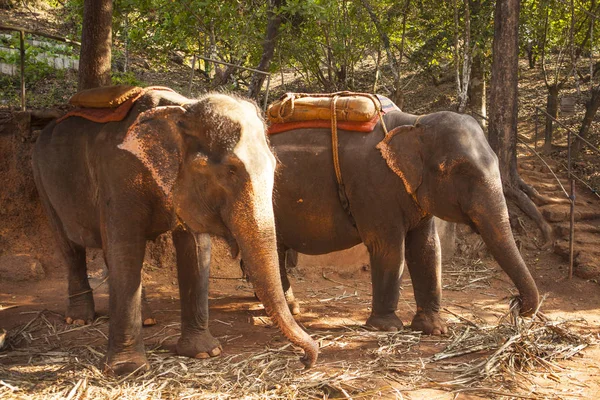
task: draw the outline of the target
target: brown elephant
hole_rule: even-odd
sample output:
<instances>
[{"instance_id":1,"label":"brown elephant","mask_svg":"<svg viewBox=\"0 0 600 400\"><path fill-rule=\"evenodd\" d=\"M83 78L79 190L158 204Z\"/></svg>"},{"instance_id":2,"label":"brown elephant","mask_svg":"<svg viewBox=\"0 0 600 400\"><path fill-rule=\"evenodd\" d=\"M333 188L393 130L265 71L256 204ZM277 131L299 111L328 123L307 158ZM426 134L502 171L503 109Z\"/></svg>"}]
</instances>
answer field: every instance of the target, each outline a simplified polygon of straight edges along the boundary
<instances>
[{"instance_id":1,"label":"brown elephant","mask_svg":"<svg viewBox=\"0 0 600 400\"><path fill-rule=\"evenodd\" d=\"M316 343L295 322L286 304L278 272L275 229L272 201L275 161L267 143L264 123L255 104L235 97L219 94L208 94L197 100L191 100L174 93L148 92L140 98L122 121L99 123L75 116L51 124L43 130L34 148L33 165L35 181L68 269L69 304L66 316L69 320L91 321L94 317L94 302L86 274L86 247L102 247L109 268L110 284L109 314L110 318L108 349L104 367L107 372L125 374L148 366L141 333L141 271L146 242L167 231L171 231L177 254L177 265L181 305L181 336L176 344L179 355L201 358L218 355L221 351L219 343L211 334L208 327L208 286L211 234L225 237L235 249L239 248L247 262L249 274L266 309L285 336L305 351L304 363L310 367L316 362L318 351Z\"/></svg>"},{"instance_id":2,"label":"brown elephant","mask_svg":"<svg viewBox=\"0 0 600 400\"><path fill-rule=\"evenodd\" d=\"M332 152L332 137L330 128L310 128L296 129L272 135L270 143L279 161L275 181L275 211L281 272L286 298L295 312L299 311L285 269L285 252L289 249L312 255L329 253L365 243L370 255L373 295L372 310L366 324L381 330L401 329L403 325L396 313L399 297L400 279L404 266L408 266L414 288L417 310L411 324L413 329L429 334L441 334L448 330L439 315L441 299L441 263L440 244L433 217L470 225L480 234L494 257L516 286L522 296L521 312L526 315L532 313L540 303L537 287L515 243L511 230L496 157L477 122L469 116L450 112L437 112L419 117L396 110L388 113L383 117L388 130L387 135L380 122L368 133L338 131L339 168L344 187L337 182Z\"/></svg>"}]
</instances>

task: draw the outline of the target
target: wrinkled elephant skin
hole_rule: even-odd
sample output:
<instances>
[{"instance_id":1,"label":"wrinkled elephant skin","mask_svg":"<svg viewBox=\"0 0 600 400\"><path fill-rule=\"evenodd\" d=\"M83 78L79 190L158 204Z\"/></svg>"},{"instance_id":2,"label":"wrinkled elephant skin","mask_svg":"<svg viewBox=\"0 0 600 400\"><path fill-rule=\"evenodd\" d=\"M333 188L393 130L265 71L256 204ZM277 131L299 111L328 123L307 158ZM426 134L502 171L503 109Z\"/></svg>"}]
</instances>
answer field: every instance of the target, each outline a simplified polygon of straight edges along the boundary
<instances>
[{"instance_id":1,"label":"wrinkled elephant skin","mask_svg":"<svg viewBox=\"0 0 600 400\"><path fill-rule=\"evenodd\" d=\"M519 290L522 302L522 314L529 314L539 305L537 288L515 244L508 220L508 214L499 174L497 157L489 146L480 127L472 117L449 112L439 112L419 117L394 110L384 116L389 135L385 135L380 123L370 134L339 131L339 163L352 218L341 205L332 157L331 133L329 129L299 129L272 135L271 144L279 161L275 184L275 212L280 260L284 260L283 253L290 248L302 253L316 255L346 249L363 242L369 251L373 289L372 312L366 324L381 330L394 330L402 328L402 323L396 314L400 285L400 276L406 263L412 279L418 311L412 322L412 328L430 334L441 334L448 331L439 314L441 295L441 267L440 244L433 219L434 215L446 221L470 224L479 232L495 258ZM280 266L284 290L292 292L282 262Z\"/></svg>"},{"instance_id":2,"label":"wrinkled elephant skin","mask_svg":"<svg viewBox=\"0 0 600 400\"><path fill-rule=\"evenodd\" d=\"M100 124L74 116L44 128L35 146L33 157L34 178L68 270L69 302L65 320L76 323L88 323L94 319L94 301L86 270L86 247L103 248L110 279L108 352L103 366L106 372L121 375L148 367L142 337L141 271L146 241L171 230L177 254L177 265L181 305L181 336L177 344L179 355L201 358L215 356L221 353L219 341L212 336L208 327L208 283L210 256L210 234L223 236L235 249L239 248L247 261L249 274L267 310L286 337L305 350L305 364L313 365L317 357L317 344L296 324L287 307L278 272L272 199L275 159L267 144L263 120L254 104L232 96L209 94L197 100L190 100L173 93L149 92L137 101L124 121Z\"/></svg>"}]
</instances>

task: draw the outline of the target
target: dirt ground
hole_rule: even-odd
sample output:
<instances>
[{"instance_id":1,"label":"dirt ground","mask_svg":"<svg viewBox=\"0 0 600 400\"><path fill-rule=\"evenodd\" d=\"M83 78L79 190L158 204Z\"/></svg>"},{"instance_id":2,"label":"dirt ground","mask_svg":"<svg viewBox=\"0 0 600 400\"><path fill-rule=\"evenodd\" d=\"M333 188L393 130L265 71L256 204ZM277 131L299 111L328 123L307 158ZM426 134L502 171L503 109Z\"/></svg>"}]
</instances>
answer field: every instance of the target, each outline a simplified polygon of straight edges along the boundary
<instances>
[{"instance_id":1,"label":"dirt ground","mask_svg":"<svg viewBox=\"0 0 600 400\"><path fill-rule=\"evenodd\" d=\"M297 319L321 344L319 363L311 372L301 371L301 365L277 330L271 327L249 284L243 281L236 261L230 259L222 242L218 241L214 249L210 291L211 331L223 343L224 353L216 359L194 361L174 356L174 348L179 332L179 305L175 266L160 267L146 263L144 276L150 301L158 321L157 325L145 328L143 332L153 369L160 369L164 359L178 359L176 369L187 369L194 364L207 371L223 368L222 361L269 354L270 365L284 358L288 369L309 384L313 379L321 398L404 398L412 399L567 398L596 399L600 393L600 348L592 345L570 360L557 362L554 369L539 368L516 379L523 387L510 389L513 384L487 386L485 382L475 387L444 386L440 384L457 376L452 367L486 357L490 350L434 362L431 357L442 351L469 325L495 324L507 313L509 298L516 291L492 259L477 257L482 251L476 235L462 232L458 254L444 268L444 287L443 316L450 326L450 334L440 337L427 337L405 331L397 333L370 332L362 327L370 311L371 289L368 268L331 266L299 268L293 272L292 284L304 310ZM63 321L66 299L65 271L59 266L46 270L47 278L38 282L11 283L0 282L0 326L12 334L20 332L24 338L12 338L13 345L0 353L0 395L11 395L17 398L84 398L138 397L127 391L128 381L112 381L114 391L95 393L91 381L83 392L74 386L85 367L73 360L84 347L101 357L106 350L108 283L102 284L103 269L96 253L90 256L92 283L99 318L92 326L69 328ZM600 339L600 288L597 282L579 279L565 280L567 264L557 255L523 245L523 254L545 299L541 311L552 320L569 320L570 330ZM406 271L398 314L407 326L414 314L415 306L410 280ZM243 397L254 398L304 398L300 392L279 396L272 395L279 389L275 388L250 389ZM183 398L185 392L167 392L164 388L145 396L153 398ZM188 396L205 398L207 388L200 383ZM352 372L356 375L351 378L343 378L345 384L327 384L323 377L334 380ZM212 398L239 398L241 393L213 392ZM388 342L394 342L384 364L377 363ZM34 326L41 314L46 323L40 329L29 332L26 328Z\"/></svg>"}]
</instances>

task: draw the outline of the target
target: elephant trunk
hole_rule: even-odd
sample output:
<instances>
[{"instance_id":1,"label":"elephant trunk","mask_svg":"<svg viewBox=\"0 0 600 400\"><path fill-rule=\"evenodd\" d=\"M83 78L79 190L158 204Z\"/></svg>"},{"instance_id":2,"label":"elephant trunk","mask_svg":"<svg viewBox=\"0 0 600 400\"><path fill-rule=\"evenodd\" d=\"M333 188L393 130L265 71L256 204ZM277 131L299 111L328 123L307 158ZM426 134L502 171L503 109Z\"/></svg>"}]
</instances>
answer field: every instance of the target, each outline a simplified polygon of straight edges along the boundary
<instances>
[{"instance_id":1,"label":"elephant trunk","mask_svg":"<svg viewBox=\"0 0 600 400\"><path fill-rule=\"evenodd\" d=\"M236 207L237 211L233 213L232 233L239 245L247 272L254 287L256 293L273 322L290 341L304 350L305 354L301 361L308 369L314 365L318 356L318 345L295 321L289 309L283 290L279 269L279 262L276 247L276 240L274 218L272 207L264 204L257 209L256 202L243 202ZM269 199L268 205L272 204ZM251 214L255 218L250 218Z\"/></svg>"},{"instance_id":2,"label":"elephant trunk","mask_svg":"<svg viewBox=\"0 0 600 400\"><path fill-rule=\"evenodd\" d=\"M510 278L519 291L521 303L520 315L529 316L537 310L539 303L539 295L537 287L515 243L509 221L508 211L504 197L500 188L494 199L489 199L486 203L486 209L475 211L471 217L482 238L495 259Z\"/></svg>"}]
</instances>

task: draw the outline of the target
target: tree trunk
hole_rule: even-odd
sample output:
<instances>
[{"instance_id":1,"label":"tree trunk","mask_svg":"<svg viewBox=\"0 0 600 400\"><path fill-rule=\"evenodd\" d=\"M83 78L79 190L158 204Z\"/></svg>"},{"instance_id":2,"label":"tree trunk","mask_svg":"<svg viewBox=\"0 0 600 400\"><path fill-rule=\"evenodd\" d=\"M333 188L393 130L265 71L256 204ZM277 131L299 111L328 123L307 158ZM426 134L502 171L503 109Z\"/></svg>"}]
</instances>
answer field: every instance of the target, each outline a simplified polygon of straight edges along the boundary
<instances>
[{"instance_id":1,"label":"tree trunk","mask_svg":"<svg viewBox=\"0 0 600 400\"><path fill-rule=\"evenodd\" d=\"M556 85L549 85L548 89L546 111L548 115L546 115L545 134L545 140L543 148L546 153L551 151L553 131L553 119L549 117L551 116L556 119L558 116L558 101L559 87Z\"/></svg>"},{"instance_id":2,"label":"tree trunk","mask_svg":"<svg viewBox=\"0 0 600 400\"><path fill-rule=\"evenodd\" d=\"M591 93L591 97L586 104L586 111L583 119L578 133L580 137L586 138L589 130L600 105L600 85L593 88ZM583 144L579 138L576 138L573 144L572 151L572 155L574 158L578 158Z\"/></svg>"},{"instance_id":3,"label":"tree trunk","mask_svg":"<svg viewBox=\"0 0 600 400\"><path fill-rule=\"evenodd\" d=\"M112 0L85 0L84 4L82 33L79 70L79 78L78 89L81 90L103 86L107 86L111 84L111 56L112 34Z\"/></svg>"},{"instance_id":4,"label":"tree trunk","mask_svg":"<svg viewBox=\"0 0 600 400\"><path fill-rule=\"evenodd\" d=\"M518 69L518 29L520 0L507 0L496 3L494 22L493 58L490 88L489 140L492 149L496 152L499 159L500 169L503 184L514 186L516 179L512 172L516 173L516 143L518 104L517 97Z\"/></svg>"},{"instance_id":5,"label":"tree trunk","mask_svg":"<svg viewBox=\"0 0 600 400\"><path fill-rule=\"evenodd\" d=\"M543 235L544 247L550 246L552 242L552 229L532 202L521 189L525 184L518 175L516 153L518 105L517 96L518 72L518 32L520 0L496 1L494 23L493 58L490 88L489 141L492 148L498 155L499 167L505 195L516 203L518 207L536 222Z\"/></svg>"},{"instance_id":6,"label":"tree trunk","mask_svg":"<svg viewBox=\"0 0 600 400\"><path fill-rule=\"evenodd\" d=\"M475 118L480 124L484 128L487 122L483 117L487 117L486 102L486 91L485 74L483 56L479 50L474 53L472 66L471 77L469 84L469 91L468 95L470 102L470 106L473 112L476 113Z\"/></svg>"},{"instance_id":7,"label":"tree trunk","mask_svg":"<svg viewBox=\"0 0 600 400\"><path fill-rule=\"evenodd\" d=\"M457 0L454 0L454 12L455 34L455 76L457 88L458 110L459 114L465 111L468 101L468 90L471 72L472 56L471 58L470 21L470 15L469 0L464 1L465 12L464 19L464 28L462 72L461 71L461 67L459 37L459 14Z\"/></svg>"},{"instance_id":8,"label":"tree trunk","mask_svg":"<svg viewBox=\"0 0 600 400\"><path fill-rule=\"evenodd\" d=\"M258 70L267 72L274 55L275 46L277 42L277 38L282 21L282 19L279 8L280 8L284 0L271 0L269 3L268 20L265 38L263 42L263 53L259 65L255 68ZM255 72L252 77L248 90L248 97L258 100L259 92L267 75Z\"/></svg>"},{"instance_id":9,"label":"tree trunk","mask_svg":"<svg viewBox=\"0 0 600 400\"><path fill-rule=\"evenodd\" d=\"M392 51L389 37L382 27L381 23L379 18L368 1L369 0L361 0L362 3L376 28L379 35L385 51L386 51L388 63L389 63L394 77L398 74L399 68L397 61Z\"/></svg>"},{"instance_id":10,"label":"tree trunk","mask_svg":"<svg viewBox=\"0 0 600 400\"><path fill-rule=\"evenodd\" d=\"M526 53L527 53L528 60L528 64L530 69L534 69L535 67L536 62L537 58L537 55L534 48L534 44L531 40L527 45Z\"/></svg>"}]
</instances>

